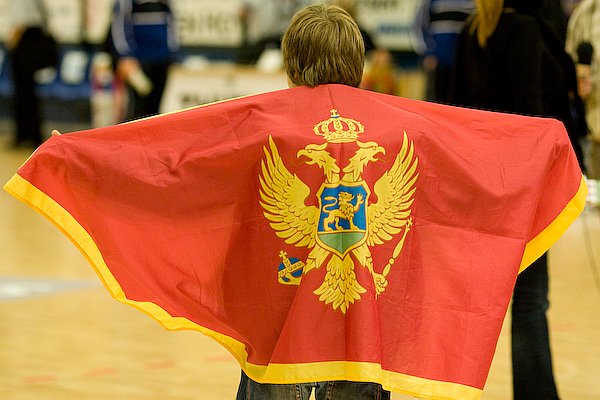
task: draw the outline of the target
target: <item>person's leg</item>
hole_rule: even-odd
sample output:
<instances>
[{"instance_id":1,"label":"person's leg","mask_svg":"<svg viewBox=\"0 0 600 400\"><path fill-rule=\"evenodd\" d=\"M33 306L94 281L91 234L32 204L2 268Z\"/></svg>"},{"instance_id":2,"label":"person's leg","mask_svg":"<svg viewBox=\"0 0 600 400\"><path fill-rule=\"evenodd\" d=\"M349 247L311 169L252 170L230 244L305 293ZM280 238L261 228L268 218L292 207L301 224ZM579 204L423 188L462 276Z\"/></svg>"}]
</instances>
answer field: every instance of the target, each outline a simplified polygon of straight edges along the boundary
<instances>
[{"instance_id":1,"label":"person's leg","mask_svg":"<svg viewBox=\"0 0 600 400\"><path fill-rule=\"evenodd\" d=\"M256 382L251 379L242 371L241 378L237 393L236 400L309 400L313 385L314 384L264 384Z\"/></svg>"},{"instance_id":2,"label":"person's leg","mask_svg":"<svg viewBox=\"0 0 600 400\"><path fill-rule=\"evenodd\" d=\"M391 396L390 392L383 389L381 385L373 383L342 381L329 381L327 382L318 382L316 385L316 400L390 400Z\"/></svg>"},{"instance_id":3,"label":"person's leg","mask_svg":"<svg viewBox=\"0 0 600 400\"><path fill-rule=\"evenodd\" d=\"M438 64L435 73L435 101L442 103L449 103L451 81L452 79L452 68L449 66Z\"/></svg>"},{"instance_id":4,"label":"person's leg","mask_svg":"<svg viewBox=\"0 0 600 400\"><path fill-rule=\"evenodd\" d=\"M158 63L156 64L151 64L142 66L144 72L152 82L152 89L148 95L143 100L139 109L136 109L136 118L155 115L159 113L159 109L168 76L169 63Z\"/></svg>"},{"instance_id":5,"label":"person's leg","mask_svg":"<svg viewBox=\"0 0 600 400\"><path fill-rule=\"evenodd\" d=\"M513 374L513 395L515 400L555 400L559 398L555 384L553 373L546 313L549 305L548 300L548 281L547 260L546 253L523 272L518 277L513 295L512 312L512 352Z\"/></svg>"},{"instance_id":6,"label":"person's leg","mask_svg":"<svg viewBox=\"0 0 600 400\"><path fill-rule=\"evenodd\" d=\"M29 42L34 39L27 31L23 36L19 46L11 55L11 69L14 87L13 94L13 108L15 128L15 145L29 145L36 146L42 143L41 128L40 129L41 121L39 99L35 90L34 71L31 70L27 64L27 47Z\"/></svg>"},{"instance_id":7,"label":"person's leg","mask_svg":"<svg viewBox=\"0 0 600 400\"><path fill-rule=\"evenodd\" d=\"M600 180L600 142L590 138L589 143L589 147L587 169L587 174L588 178L596 180Z\"/></svg>"}]
</instances>

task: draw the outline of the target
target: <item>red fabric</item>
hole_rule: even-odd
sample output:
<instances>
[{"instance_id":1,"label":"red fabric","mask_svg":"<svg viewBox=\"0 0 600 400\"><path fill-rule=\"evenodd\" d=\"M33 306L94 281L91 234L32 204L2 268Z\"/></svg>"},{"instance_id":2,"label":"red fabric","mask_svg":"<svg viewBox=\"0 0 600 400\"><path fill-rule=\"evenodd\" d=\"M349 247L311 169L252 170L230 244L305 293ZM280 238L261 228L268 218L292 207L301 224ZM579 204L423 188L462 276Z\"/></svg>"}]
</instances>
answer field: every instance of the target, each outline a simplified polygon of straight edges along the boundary
<instances>
[{"instance_id":1,"label":"red fabric","mask_svg":"<svg viewBox=\"0 0 600 400\"><path fill-rule=\"evenodd\" d=\"M483 388L526 243L552 222L578 191L581 175L562 124L552 119L531 118L449 107L374 93L339 85L326 85L311 89L302 87L244 98L113 127L62 135L47 141L17 173L67 209L93 238L110 270L130 300L155 302L172 316L179 316L245 343L250 363L259 365L338 361L356 361L380 364L383 369L419 377ZM305 274L299 286L279 284L277 277L280 250L304 262L311 249L285 244L266 219L260 197L261 164L271 135L287 169L311 188L307 205L318 206L317 191L324 181L322 169L295 156L309 143L325 143L313 130L314 125L331 117L331 108L365 125L359 141L375 141L387 151L365 167L363 177L371 191L370 203L376 202L374 183L391 168L403 142L404 131L414 144L418 175L411 211L413 222L401 252L389 272L387 289L376 299L369 271L356 263L355 272L366 292L343 313L322 301L313 292L324 282L326 264ZM381 273L401 235L371 248L375 270ZM343 166L356 150L356 143L328 144L333 156Z\"/></svg>"}]
</instances>

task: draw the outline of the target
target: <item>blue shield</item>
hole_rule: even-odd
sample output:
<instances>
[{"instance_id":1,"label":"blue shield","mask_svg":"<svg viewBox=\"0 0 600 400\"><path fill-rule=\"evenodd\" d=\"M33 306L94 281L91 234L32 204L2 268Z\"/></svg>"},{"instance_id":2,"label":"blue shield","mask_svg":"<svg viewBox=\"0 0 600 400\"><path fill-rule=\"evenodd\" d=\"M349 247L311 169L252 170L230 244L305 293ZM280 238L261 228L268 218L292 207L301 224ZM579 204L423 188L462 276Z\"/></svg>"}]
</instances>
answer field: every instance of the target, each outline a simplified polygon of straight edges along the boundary
<instances>
[{"instance_id":1,"label":"blue shield","mask_svg":"<svg viewBox=\"0 0 600 400\"><path fill-rule=\"evenodd\" d=\"M317 242L323 247L337 254L342 258L351 250L359 246L365 242L367 234L367 207L370 191L365 181L353 183L323 184L317 194L319 200L320 214L317 232Z\"/></svg>"}]
</instances>

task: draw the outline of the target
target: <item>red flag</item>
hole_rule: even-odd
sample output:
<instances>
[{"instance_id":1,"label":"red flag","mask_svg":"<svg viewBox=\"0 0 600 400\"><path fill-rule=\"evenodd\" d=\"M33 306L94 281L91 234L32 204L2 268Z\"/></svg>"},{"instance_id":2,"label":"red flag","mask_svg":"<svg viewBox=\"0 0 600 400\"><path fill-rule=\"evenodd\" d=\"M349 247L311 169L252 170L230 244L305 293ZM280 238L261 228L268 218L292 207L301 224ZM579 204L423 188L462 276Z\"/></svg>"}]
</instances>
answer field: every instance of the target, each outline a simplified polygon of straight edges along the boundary
<instances>
[{"instance_id":1,"label":"red flag","mask_svg":"<svg viewBox=\"0 0 600 400\"><path fill-rule=\"evenodd\" d=\"M388 389L430 399L479 399L486 379L517 273L549 248L583 209L587 190L564 128L559 121L456 108L384 95L340 85L325 85L314 88L301 87L228 101L121 125L53 137L40 147L4 188L49 218L81 249L115 298L145 311L170 330L195 329L213 338L228 349L251 378L260 382L283 383L330 380L376 381Z\"/></svg>"}]
</instances>

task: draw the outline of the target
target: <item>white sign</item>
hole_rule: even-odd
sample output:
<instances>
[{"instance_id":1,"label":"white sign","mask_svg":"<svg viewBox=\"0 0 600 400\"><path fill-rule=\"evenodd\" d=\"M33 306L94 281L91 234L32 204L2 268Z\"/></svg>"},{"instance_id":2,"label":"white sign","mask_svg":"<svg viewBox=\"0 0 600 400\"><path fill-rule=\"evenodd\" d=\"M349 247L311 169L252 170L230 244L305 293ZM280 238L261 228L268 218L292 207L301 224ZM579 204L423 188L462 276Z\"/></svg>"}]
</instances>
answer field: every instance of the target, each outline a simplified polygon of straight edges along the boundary
<instances>
[{"instance_id":1,"label":"white sign","mask_svg":"<svg viewBox=\"0 0 600 400\"><path fill-rule=\"evenodd\" d=\"M76 43L80 42L83 29L83 17L84 13L83 0L45 0L48 14L48 20L49 29L59 42L68 43Z\"/></svg>"},{"instance_id":2,"label":"white sign","mask_svg":"<svg viewBox=\"0 0 600 400\"><path fill-rule=\"evenodd\" d=\"M239 14L241 2L236 0L172 0L172 6L176 19L176 25L181 43L186 46L239 47L242 43L242 32Z\"/></svg>"},{"instance_id":3,"label":"white sign","mask_svg":"<svg viewBox=\"0 0 600 400\"><path fill-rule=\"evenodd\" d=\"M176 26L182 45L188 47L208 47L233 48L241 46L243 39L242 28L239 15L243 0L171 0ZM378 46L392 50L405 51L414 51L419 45L414 23L421 0L357 0L357 18L361 26L369 32ZM60 42L71 43L79 43L83 32L87 32L87 39L94 44L104 41L110 19L113 0L44 0L48 10L50 28ZM10 3L17 0L0 0L0 10L6 10L0 13L0 40L5 39L7 34Z\"/></svg>"},{"instance_id":4,"label":"white sign","mask_svg":"<svg viewBox=\"0 0 600 400\"><path fill-rule=\"evenodd\" d=\"M46 8L48 15L48 22L49 28L55 37L60 42L77 42L80 40L82 24L82 16L83 8L81 7L84 0L43 0L43 3ZM10 16L11 3L18 0L0 0L0 30L0 40L5 41L11 25Z\"/></svg>"},{"instance_id":5,"label":"white sign","mask_svg":"<svg viewBox=\"0 0 600 400\"><path fill-rule=\"evenodd\" d=\"M377 46L390 50L399 51L413 51L419 46L416 32L415 21L422 0L357 0L357 19L360 24L373 38Z\"/></svg>"},{"instance_id":6,"label":"white sign","mask_svg":"<svg viewBox=\"0 0 600 400\"><path fill-rule=\"evenodd\" d=\"M171 68L161 105L161 113L175 111L199 105L242 96L261 93L287 88L287 81L284 72L272 73L263 73L251 68L239 68L231 65L221 66L209 66L202 70L191 70L180 67Z\"/></svg>"},{"instance_id":7,"label":"white sign","mask_svg":"<svg viewBox=\"0 0 600 400\"><path fill-rule=\"evenodd\" d=\"M108 28L111 21L113 0L83 0L87 2L85 16L86 19L85 24L86 39L91 43L103 43L106 39L108 32Z\"/></svg>"},{"instance_id":8,"label":"white sign","mask_svg":"<svg viewBox=\"0 0 600 400\"><path fill-rule=\"evenodd\" d=\"M7 37L10 26L9 14L10 7L10 3L16 0L0 0L0 10L3 10L0 13L0 40L5 41Z\"/></svg>"}]
</instances>

